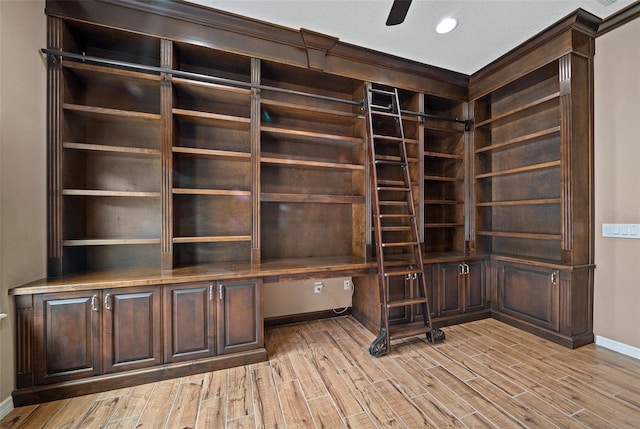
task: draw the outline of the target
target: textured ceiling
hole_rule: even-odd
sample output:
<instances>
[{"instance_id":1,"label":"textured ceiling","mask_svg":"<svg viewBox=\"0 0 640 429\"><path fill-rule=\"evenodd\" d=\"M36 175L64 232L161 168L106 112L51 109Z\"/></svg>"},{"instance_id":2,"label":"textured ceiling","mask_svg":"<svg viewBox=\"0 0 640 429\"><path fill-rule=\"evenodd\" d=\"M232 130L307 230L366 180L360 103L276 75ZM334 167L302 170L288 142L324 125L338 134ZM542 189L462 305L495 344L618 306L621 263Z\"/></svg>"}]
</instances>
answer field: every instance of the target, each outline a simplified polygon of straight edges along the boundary
<instances>
[{"instance_id":1,"label":"textured ceiling","mask_svg":"<svg viewBox=\"0 0 640 429\"><path fill-rule=\"evenodd\" d=\"M617 0L607 7L596 0L413 0L405 23L392 27L385 27L385 22L393 0L191 0L195 3L295 29L303 28L337 37L340 41L388 53L423 63L467 74L471 74L580 7L602 19L635 2L631 0ZM440 19L450 16L459 19L459 26L451 33L442 36L435 33L435 26Z\"/></svg>"}]
</instances>

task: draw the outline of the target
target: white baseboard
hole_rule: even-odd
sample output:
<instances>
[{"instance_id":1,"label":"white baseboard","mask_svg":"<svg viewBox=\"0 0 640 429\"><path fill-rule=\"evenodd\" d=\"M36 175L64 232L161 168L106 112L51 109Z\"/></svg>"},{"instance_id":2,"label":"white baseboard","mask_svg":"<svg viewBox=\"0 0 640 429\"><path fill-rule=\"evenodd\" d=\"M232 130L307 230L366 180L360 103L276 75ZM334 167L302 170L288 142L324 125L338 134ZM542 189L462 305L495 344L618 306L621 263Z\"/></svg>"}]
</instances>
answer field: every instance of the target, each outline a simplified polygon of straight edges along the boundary
<instances>
[{"instance_id":1,"label":"white baseboard","mask_svg":"<svg viewBox=\"0 0 640 429\"><path fill-rule=\"evenodd\" d=\"M13 404L12 397L10 396L0 403L0 419L4 418L7 415L14 409Z\"/></svg>"},{"instance_id":2,"label":"white baseboard","mask_svg":"<svg viewBox=\"0 0 640 429\"><path fill-rule=\"evenodd\" d=\"M596 345L612 350L631 357L640 360L640 349L623 343L600 336L596 336L595 341Z\"/></svg>"}]
</instances>

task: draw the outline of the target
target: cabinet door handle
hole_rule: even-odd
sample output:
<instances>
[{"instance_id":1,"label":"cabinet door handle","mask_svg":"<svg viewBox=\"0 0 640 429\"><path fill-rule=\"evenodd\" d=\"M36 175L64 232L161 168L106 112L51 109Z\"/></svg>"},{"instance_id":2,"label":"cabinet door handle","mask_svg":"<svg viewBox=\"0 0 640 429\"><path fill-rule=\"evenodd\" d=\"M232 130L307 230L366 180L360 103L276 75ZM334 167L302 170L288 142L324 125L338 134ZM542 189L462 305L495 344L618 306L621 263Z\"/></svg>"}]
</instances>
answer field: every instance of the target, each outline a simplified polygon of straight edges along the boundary
<instances>
[{"instance_id":1,"label":"cabinet door handle","mask_svg":"<svg viewBox=\"0 0 640 429\"><path fill-rule=\"evenodd\" d=\"M556 272L552 272L550 278L551 284L556 285L557 281L557 274Z\"/></svg>"},{"instance_id":2,"label":"cabinet door handle","mask_svg":"<svg viewBox=\"0 0 640 429\"><path fill-rule=\"evenodd\" d=\"M222 300L223 300L223 284L221 283L218 284L219 299Z\"/></svg>"},{"instance_id":3,"label":"cabinet door handle","mask_svg":"<svg viewBox=\"0 0 640 429\"><path fill-rule=\"evenodd\" d=\"M469 270L470 268L468 264L466 263L464 263L465 269L464 275L465 274L469 274Z\"/></svg>"},{"instance_id":4,"label":"cabinet door handle","mask_svg":"<svg viewBox=\"0 0 640 429\"><path fill-rule=\"evenodd\" d=\"M459 275L463 275L464 273L464 267L462 263L460 263L459 266Z\"/></svg>"},{"instance_id":5,"label":"cabinet door handle","mask_svg":"<svg viewBox=\"0 0 640 429\"><path fill-rule=\"evenodd\" d=\"M212 280L209 284L209 300L212 301L213 301L213 284Z\"/></svg>"},{"instance_id":6,"label":"cabinet door handle","mask_svg":"<svg viewBox=\"0 0 640 429\"><path fill-rule=\"evenodd\" d=\"M91 299L91 307L92 311L96 311L97 312L99 310L97 305L98 299L97 295L94 294Z\"/></svg>"},{"instance_id":7,"label":"cabinet door handle","mask_svg":"<svg viewBox=\"0 0 640 429\"><path fill-rule=\"evenodd\" d=\"M111 295L108 293L107 293L104 298L104 306L106 310L112 310L111 303Z\"/></svg>"}]
</instances>

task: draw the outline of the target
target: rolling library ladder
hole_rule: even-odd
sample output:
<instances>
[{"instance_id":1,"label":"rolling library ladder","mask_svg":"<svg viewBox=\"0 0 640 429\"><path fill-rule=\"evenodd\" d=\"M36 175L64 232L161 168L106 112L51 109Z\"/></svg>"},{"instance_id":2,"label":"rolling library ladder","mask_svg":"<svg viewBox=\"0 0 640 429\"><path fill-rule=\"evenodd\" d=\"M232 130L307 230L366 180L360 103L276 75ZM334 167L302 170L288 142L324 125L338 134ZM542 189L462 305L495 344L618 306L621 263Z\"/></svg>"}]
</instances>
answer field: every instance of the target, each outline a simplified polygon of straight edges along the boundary
<instances>
[{"instance_id":1,"label":"rolling library ladder","mask_svg":"<svg viewBox=\"0 0 640 429\"><path fill-rule=\"evenodd\" d=\"M376 246L377 274L381 300L381 324L380 335L374 340L369 349L371 356L379 356L389 352L392 340L426 333L427 338L432 342L444 341L444 332L432 326L418 230L416 213L412 191L401 112L397 89L368 84L365 106L367 119L373 222ZM392 308L421 305L423 317L423 322L393 326L389 325L389 313ZM401 300L389 300L389 286L393 277L401 277L408 281L410 286L408 296Z\"/></svg>"}]
</instances>

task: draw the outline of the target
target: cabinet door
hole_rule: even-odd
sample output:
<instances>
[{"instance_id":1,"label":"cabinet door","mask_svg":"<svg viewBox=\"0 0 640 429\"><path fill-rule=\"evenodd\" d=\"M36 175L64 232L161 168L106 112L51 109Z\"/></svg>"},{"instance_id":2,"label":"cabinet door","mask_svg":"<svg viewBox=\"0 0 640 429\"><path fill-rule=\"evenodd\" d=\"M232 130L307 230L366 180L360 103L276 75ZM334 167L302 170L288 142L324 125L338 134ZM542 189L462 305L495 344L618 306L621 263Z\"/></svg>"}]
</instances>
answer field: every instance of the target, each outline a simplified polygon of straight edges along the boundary
<instances>
[{"instance_id":1,"label":"cabinet door","mask_svg":"<svg viewBox=\"0 0 640 429\"><path fill-rule=\"evenodd\" d=\"M111 289L103 290L103 364L105 373L141 368L161 364L162 360L161 335L161 306L160 289L155 286Z\"/></svg>"},{"instance_id":2,"label":"cabinet door","mask_svg":"<svg viewBox=\"0 0 640 429\"><path fill-rule=\"evenodd\" d=\"M100 291L81 291L79 292L40 294L35 296L35 340L34 344L35 352L35 385L41 384L59 382L97 375L101 373L100 348Z\"/></svg>"},{"instance_id":3,"label":"cabinet door","mask_svg":"<svg viewBox=\"0 0 640 429\"><path fill-rule=\"evenodd\" d=\"M262 293L260 280L253 279L238 281L217 281L218 307L217 312L218 354L224 354L247 350L263 346Z\"/></svg>"},{"instance_id":4,"label":"cabinet door","mask_svg":"<svg viewBox=\"0 0 640 429\"><path fill-rule=\"evenodd\" d=\"M466 263L467 268L464 280L465 292L465 297L464 312L469 312L479 310L486 308L486 301L485 270L485 265L484 261L474 261Z\"/></svg>"},{"instance_id":5,"label":"cabinet door","mask_svg":"<svg viewBox=\"0 0 640 429\"><path fill-rule=\"evenodd\" d=\"M170 285L164 287L164 338L165 362L173 362L203 358L215 355L216 336L215 331L215 287L214 282L203 282L178 285Z\"/></svg>"},{"instance_id":6,"label":"cabinet door","mask_svg":"<svg viewBox=\"0 0 640 429\"><path fill-rule=\"evenodd\" d=\"M499 267L498 296L500 311L554 331L559 331L559 300L558 271L549 268L505 263L501 263Z\"/></svg>"},{"instance_id":7,"label":"cabinet door","mask_svg":"<svg viewBox=\"0 0 640 429\"><path fill-rule=\"evenodd\" d=\"M423 270L425 278L426 285L429 302L429 306L432 318L436 316L437 301L438 297L436 296L437 290L434 286L436 283L437 265L425 265ZM414 320L423 320L422 307L421 305L415 305L415 315ZM419 280L414 280L416 288L420 288Z\"/></svg>"},{"instance_id":8,"label":"cabinet door","mask_svg":"<svg viewBox=\"0 0 640 429\"><path fill-rule=\"evenodd\" d=\"M442 316L458 314L462 314L462 296L463 298L462 287L463 282L462 265L459 263L452 263L448 264L439 264L439 292L438 294L440 299L439 304L440 315Z\"/></svg>"}]
</instances>

